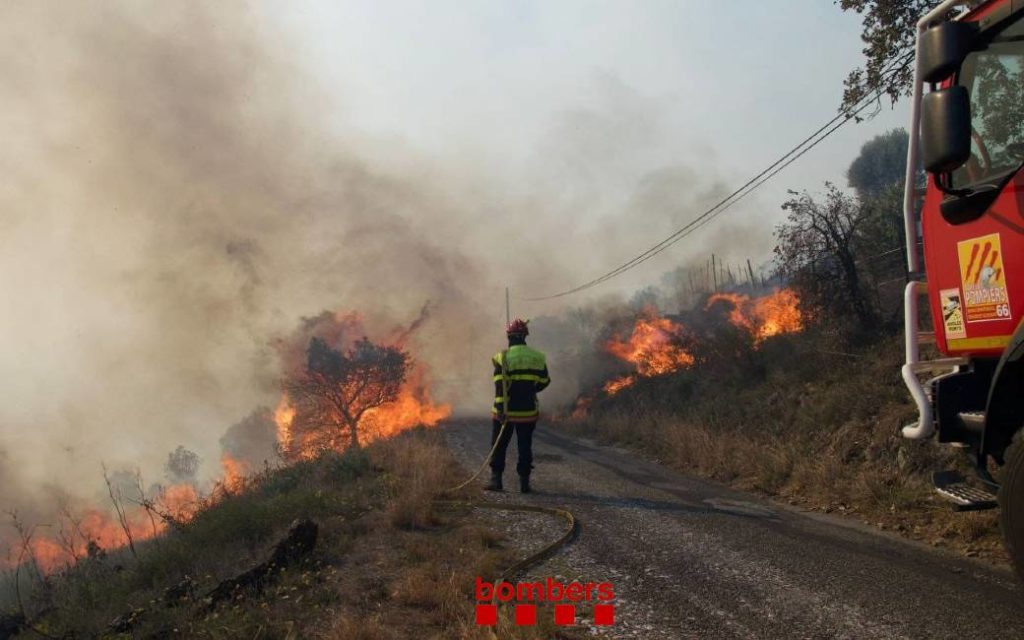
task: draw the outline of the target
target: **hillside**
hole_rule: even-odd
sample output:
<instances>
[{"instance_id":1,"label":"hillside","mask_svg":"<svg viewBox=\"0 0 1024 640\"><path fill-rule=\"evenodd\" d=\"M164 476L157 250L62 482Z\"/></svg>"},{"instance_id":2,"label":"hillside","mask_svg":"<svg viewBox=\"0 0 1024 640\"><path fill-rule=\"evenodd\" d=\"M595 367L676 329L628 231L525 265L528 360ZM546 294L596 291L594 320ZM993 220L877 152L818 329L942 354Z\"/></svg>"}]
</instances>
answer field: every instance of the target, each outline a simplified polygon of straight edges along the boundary
<instances>
[{"instance_id":1,"label":"hillside","mask_svg":"<svg viewBox=\"0 0 1024 640\"><path fill-rule=\"evenodd\" d=\"M515 549L468 511L438 509L431 501L437 489L455 484L464 474L434 432L418 430L340 454L332 454L258 474L181 526L136 547L137 558L124 549L98 552L65 570L44 576L23 564L21 605L16 597L4 619L10 623L27 614L21 633L7 638L100 637L107 638L336 638L350 640L381 640L389 638L486 638L489 632L473 623L472 583L476 576L493 577L517 560ZM249 585L242 576L267 560L294 522L309 519L319 530L312 550ZM536 628L512 631L508 618L501 618L502 637L558 638L544 622Z\"/></svg>"},{"instance_id":2,"label":"hillside","mask_svg":"<svg viewBox=\"0 0 1024 640\"><path fill-rule=\"evenodd\" d=\"M683 472L713 478L739 488L760 492L802 507L850 516L873 526L998 563L1005 562L995 511L957 513L934 493L930 480L931 471L963 466L966 462L953 451L933 443L902 439L897 430L916 416L899 377L903 344L897 337L883 338L859 348L835 343L834 337L813 328L805 332L773 336L738 359L721 360L661 376L640 378L630 387L612 395L598 394L585 409L563 423L571 432L634 447Z\"/></svg>"}]
</instances>

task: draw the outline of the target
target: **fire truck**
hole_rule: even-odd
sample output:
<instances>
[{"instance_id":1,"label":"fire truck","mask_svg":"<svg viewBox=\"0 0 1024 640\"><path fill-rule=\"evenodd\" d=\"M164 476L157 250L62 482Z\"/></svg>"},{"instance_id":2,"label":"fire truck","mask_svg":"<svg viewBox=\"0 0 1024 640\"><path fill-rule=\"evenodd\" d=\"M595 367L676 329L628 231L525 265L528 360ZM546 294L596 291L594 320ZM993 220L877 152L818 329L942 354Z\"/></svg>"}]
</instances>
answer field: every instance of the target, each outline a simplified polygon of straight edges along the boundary
<instances>
[{"instance_id":1,"label":"fire truck","mask_svg":"<svg viewBox=\"0 0 1024 640\"><path fill-rule=\"evenodd\" d=\"M911 278L904 292L906 359L901 373L919 412L917 421L901 429L907 439L930 438L964 449L974 472L940 471L932 474L936 490L961 510L999 508L1003 537L1018 574L1024 578L1024 320L1024 109L1024 0L990 0L981 3L947 0L923 17L917 24L913 94L904 205L906 251ZM922 192L919 170L922 165L927 175ZM930 328L921 313L930 312Z\"/></svg>"}]
</instances>

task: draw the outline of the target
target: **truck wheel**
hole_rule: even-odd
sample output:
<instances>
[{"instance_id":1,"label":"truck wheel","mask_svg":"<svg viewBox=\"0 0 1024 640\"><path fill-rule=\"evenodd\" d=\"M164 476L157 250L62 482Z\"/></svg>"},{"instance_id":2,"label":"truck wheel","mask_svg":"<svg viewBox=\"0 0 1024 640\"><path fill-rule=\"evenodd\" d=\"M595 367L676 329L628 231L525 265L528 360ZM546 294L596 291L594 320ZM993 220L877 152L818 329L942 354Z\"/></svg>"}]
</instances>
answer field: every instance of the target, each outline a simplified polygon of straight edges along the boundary
<instances>
[{"instance_id":1,"label":"truck wheel","mask_svg":"<svg viewBox=\"0 0 1024 640\"><path fill-rule=\"evenodd\" d=\"M998 499L1000 506L1000 522L1005 545L1018 576L1024 581L1024 432L1019 431L1005 454L1005 463Z\"/></svg>"}]
</instances>

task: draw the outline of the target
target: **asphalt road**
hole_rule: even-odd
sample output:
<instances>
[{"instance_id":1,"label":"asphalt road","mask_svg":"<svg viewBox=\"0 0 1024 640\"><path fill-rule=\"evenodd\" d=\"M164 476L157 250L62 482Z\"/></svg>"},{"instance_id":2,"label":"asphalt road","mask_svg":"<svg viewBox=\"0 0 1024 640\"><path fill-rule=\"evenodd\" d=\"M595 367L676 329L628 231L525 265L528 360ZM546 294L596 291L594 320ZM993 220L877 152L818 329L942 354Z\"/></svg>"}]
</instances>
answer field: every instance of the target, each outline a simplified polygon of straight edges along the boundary
<instances>
[{"instance_id":1,"label":"asphalt road","mask_svg":"<svg viewBox=\"0 0 1024 640\"><path fill-rule=\"evenodd\" d=\"M569 547L530 572L535 577L553 576L582 581L612 581L617 596L616 624L601 630L609 638L1024 638L1024 591L1011 573L942 552L839 518L797 511L717 484L676 473L628 451L559 435L556 427L542 424L535 439L535 493L525 497L511 490L497 499L563 507L573 512L581 523L580 535ZM444 427L448 442L465 467L475 469L487 453L490 424L483 421L460 421ZM526 549L542 546L545 536L557 536L558 522L523 522L520 516L489 515ZM506 473L506 486L515 485L515 446L513 438Z\"/></svg>"}]
</instances>

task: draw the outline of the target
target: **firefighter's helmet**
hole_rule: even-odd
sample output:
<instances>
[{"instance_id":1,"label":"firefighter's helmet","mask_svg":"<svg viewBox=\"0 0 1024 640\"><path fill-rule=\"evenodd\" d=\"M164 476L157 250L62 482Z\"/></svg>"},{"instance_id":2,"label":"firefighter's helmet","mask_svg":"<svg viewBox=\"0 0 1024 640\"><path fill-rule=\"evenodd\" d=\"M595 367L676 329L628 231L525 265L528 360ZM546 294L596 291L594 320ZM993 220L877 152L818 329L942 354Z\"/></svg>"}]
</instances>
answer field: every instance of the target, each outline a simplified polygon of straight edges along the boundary
<instances>
[{"instance_id":1,"label":"firefighter's helmet","mask_svg":"<svg viewBox=\"0 0 1024 640\"><path fill-rule=\"evenodd\" d=\"M528 323L530 321L517 318L508 323L506 332L508 336L526 337L529 334Z\"/></svg>"}]
</instances>

